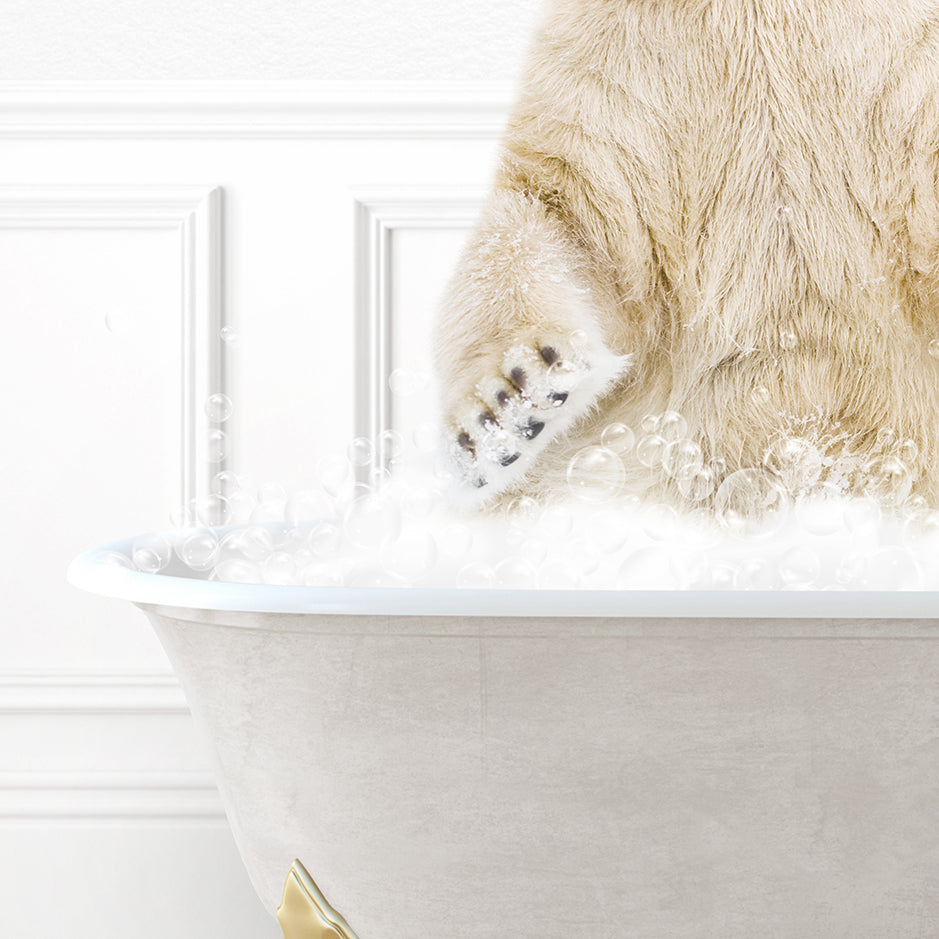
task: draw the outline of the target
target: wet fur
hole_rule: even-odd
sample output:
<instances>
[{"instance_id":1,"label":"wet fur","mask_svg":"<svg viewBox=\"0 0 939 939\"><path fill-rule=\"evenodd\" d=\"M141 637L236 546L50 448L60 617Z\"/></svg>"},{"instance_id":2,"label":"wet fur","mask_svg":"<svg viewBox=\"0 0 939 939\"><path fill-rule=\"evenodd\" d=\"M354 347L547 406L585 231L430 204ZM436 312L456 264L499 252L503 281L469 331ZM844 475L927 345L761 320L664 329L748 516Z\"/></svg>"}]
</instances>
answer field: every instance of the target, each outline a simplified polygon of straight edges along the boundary
<instances>
[{"instance_id":1,"label":"wet fur","mask_svg":"<svg viewBox=\"0 0 939 939\"><path fill-rule=\"evenodd\" d=\"M939 412L939 363L926 349L939 335L939 2L910 0L555 0L532 46L523 88L504 135L491 195L455 273L439 319L435 349L448 439L477 433L470 418L513 343L554 344L581 329L591 363L604 362L590 392L571 404L562 425L506 474L481 466L480 500L520 490L548 493L559 489L570 456L616 420L637 429L643 415L671 408L683 414L707 458L725 461L728 472L759 464L769 443L782 433L797 433L821 444L848 439L861 457L874 452L879 430L916 442L915 492L937 503L939 466L935 458ZM632 459L628 467L635 492L661 484Z\"/></svg>"}]
</instances>

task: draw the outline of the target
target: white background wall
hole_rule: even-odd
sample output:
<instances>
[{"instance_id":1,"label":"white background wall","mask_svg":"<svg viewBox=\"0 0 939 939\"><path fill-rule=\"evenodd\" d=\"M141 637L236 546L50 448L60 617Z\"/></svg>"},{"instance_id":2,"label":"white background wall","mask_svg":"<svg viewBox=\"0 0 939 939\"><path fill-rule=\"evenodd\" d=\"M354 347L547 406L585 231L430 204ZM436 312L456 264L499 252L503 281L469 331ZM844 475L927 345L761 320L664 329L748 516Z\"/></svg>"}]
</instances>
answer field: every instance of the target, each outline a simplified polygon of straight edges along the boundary
<instances>
[{"instance_id":1,"label":"white background wall","mask_svg":"<svg viewBox=\"0 0 939 939\"><path fill-rule=\"evenodd\" d=\"M193 730L177 684L142 615L131 606L83 595L64 584L64 568L76 552L95 543L165 524L182 491L202 491L217 468L199 458L207 426L199 406L207 389L226 391L234 401L228 467L293 488L303 485L317 459L381 417L375 392L393 366L425 358L426 324L489 173L495 140L535 15L535 3L411 1L367 6L333 2L63 2L7 0L0 10L0 480L4 512L0 646L0 935L21 938L274 937L280 930L254 896L231 841L212 782L209 755ZM368 345L382 322L388 325L390 356L374 374L366 369ZM240 345L227 347L217 337L223 323L238 330ZM386 306L367 302L375 289L393 299Z\"/></svg>"}]
</instances>

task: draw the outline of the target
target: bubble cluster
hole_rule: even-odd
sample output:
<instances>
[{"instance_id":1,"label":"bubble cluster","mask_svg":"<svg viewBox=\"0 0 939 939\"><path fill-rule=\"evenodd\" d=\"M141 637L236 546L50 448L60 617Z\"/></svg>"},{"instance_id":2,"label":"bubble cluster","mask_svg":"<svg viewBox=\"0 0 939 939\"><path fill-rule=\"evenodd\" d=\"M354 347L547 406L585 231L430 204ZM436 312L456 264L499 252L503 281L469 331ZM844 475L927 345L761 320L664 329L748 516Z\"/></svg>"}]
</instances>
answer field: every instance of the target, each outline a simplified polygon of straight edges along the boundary
<instances>
[{"instance_id":1,"label":"bubble cluster","mask_svg":"<svg viewBox=\"0 0 939 939\"><path fill-rule=\"evenodd\" d=\"M753 465L735 469L708 455L681 414L670 410L642 417L634 428L618 421L602 429L595 443L574 452L566 471L566 493L549 502L519 494L504 507L469 517L452 508L446 493L453 480L440 448L438 427L422 423L406 438L393 429L354 439L343 450L322 456L313 467L308 487L292 492L224 468L213 476L208 492L172 513L173 534L150 533L135 539L128 555L114 554L101 562L147 572L230 582L317 587L445 587L461 589L908 590L939 583L939 512L911 490L919 448L902 433L883 429L865 449L799 432L774 436ZM393 395L409 395L427 385L423 376L397 369L388 380ZM223 394L206 400L206 413L216 424L228 419L233 405ZM659 485L660 501L629 494L634 474ZM227 437L216 427L208 458L218 463L227 452Z\"/></svg>"}]
</instances>

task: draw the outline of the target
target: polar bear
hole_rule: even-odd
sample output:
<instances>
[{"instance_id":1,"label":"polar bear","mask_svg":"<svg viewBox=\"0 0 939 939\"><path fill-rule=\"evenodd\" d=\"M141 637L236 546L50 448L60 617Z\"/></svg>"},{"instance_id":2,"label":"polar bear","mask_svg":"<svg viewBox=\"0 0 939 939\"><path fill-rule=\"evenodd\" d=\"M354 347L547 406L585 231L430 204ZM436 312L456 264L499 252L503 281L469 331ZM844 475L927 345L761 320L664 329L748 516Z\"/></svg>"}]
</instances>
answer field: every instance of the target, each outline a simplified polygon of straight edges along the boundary
<instances>
[{"instance_id":1,"label":"polar bear","mask_svg":"<svg viewBox=\"0 0 939 939\"><path fill-rule=\"evenodd\" d=\"M448 286L436 324L434 346L447 448L467 502L488 505L524 493L547 497L562 487L570 459L619 423L646 434L649 459L624 458L627 489L707 505L721 480L740 470L786 464L798 487L835 484L848 491L870 490L892 504L915 496L937 503L939 470L935 457L939 416L939 0L554 0L531 47L524 83L501 144L491 192ZM691 455L683 466L663 469L662 449L671 442Z\"/></svg>"}]
</instances>

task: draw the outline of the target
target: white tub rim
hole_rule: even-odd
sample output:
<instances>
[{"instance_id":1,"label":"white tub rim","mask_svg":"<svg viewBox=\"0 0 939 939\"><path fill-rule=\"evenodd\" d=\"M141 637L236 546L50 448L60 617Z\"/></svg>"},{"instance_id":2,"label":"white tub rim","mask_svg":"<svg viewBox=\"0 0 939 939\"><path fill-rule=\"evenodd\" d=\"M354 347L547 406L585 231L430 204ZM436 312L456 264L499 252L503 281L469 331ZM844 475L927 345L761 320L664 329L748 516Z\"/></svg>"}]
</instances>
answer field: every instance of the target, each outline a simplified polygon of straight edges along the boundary
<instances>
[{"instance_id":1,"label":"white tub rim","mask_svg":"<svg viewBox=\"0 0 939 939\"><path fill-rule=\"evenodd\" d=\"M939 590L882 591L800 590L685 590L511 589L315 587L242 584L142 572L106 562L109 552L130 555L135 536L87 550L73 560L66 575L71 585L95 594L152 606L254 613L461 617L538 617L732 619L939 619Z\"/></svg>"}]
</instances>

